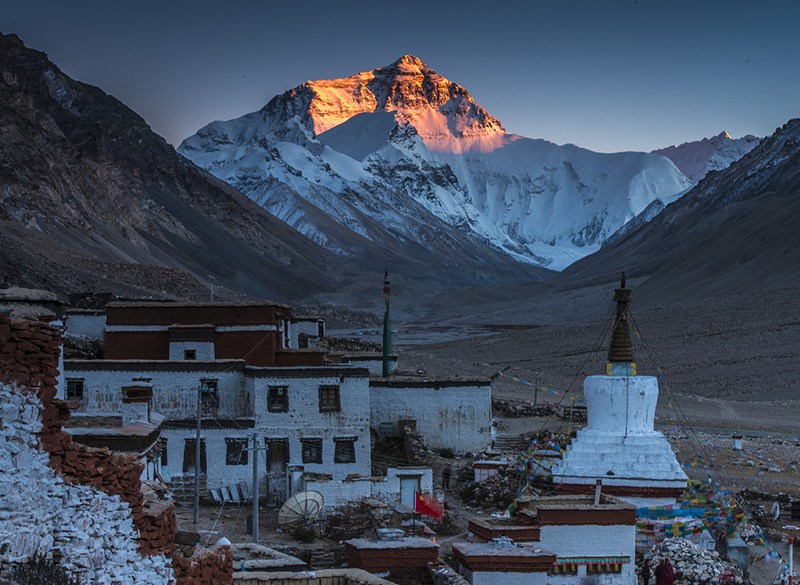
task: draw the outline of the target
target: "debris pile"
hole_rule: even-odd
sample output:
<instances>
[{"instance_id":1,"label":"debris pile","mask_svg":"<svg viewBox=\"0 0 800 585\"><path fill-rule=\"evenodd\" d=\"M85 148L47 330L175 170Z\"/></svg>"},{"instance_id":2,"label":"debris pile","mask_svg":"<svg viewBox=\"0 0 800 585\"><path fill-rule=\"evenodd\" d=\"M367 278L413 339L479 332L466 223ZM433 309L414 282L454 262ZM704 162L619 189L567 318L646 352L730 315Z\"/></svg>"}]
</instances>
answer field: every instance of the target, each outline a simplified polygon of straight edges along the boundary
<instances>
[{"instance_id":1,"label":"debris pile","mask_svg":"<svg viewBox=\"0 0 800 585\"><path fill-rule=\"evenodd\" d=\"M428 452L422 434L416 431L416 424L405 424L403 427L404 445L406 453L406 457L410 465L428 465Z\"/></svg>"},{"instance_id":2,"label":"debris pile","mask_svg":"<svg viewBox=\"0 0 800 585\"><path fill-rule=\"evenodd\" d=\"M382 502L369 498L365 498L359 502L339 509L327 516L325 526L323 530L326 536L337 541L363 537L367 534L373 534L378 527L388 525L393 512Z\"/></svg>"},{"instance_id":3,"label":"debris pile","mask_svg":"<svg viewBox=\"0 0 800 585\"><path fill-rule=\"evenodd\" d=\"M514 418L536 416L549 416L555 412L555 405L547 403L535 405L528 401L523 401L494 398L492 400L492 411L496 413L502 412L506 417Z\"/></svg>"},{"instance_id":4,"label":"debris pile","mask_svg":"<svg viewBox=\"0 0 800 585\"><path fill-rule=\"evenodd\" d=\"M685 584L729 583L738 585L743 583L742 571L735 565L721 559L719 553L703 549L685 538L668 538L648 551L644 557L644 562L648 563L652 576L662 559L667 559L673 568L675 582Z\"/></svg>"},{"instance_id":5,"label":"debris pile","mask_svg":"<svg viewBox=\"0 0 800 585\"><path fill-rule=\"evenodd\" d=\"M519 473L514 469L507 467L499 469L497 474L481 482L470 481L464 484L459 493L464 502L469 505L479 506L484 508L505 509L513 502L519 482Z\"/></svg>"}]
</instances>

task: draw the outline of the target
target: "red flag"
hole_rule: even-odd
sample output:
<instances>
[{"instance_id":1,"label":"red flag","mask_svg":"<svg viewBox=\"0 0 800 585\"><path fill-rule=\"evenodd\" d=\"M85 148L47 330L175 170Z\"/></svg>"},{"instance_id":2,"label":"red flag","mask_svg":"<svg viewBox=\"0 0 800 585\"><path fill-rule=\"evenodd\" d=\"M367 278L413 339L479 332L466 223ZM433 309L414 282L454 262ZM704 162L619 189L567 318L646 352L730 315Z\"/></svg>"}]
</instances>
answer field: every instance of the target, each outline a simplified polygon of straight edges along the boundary
<instances>
[{"instance_id":1,"label":"red flag","mask_svg":"<svg viewBox=\"0 0 800 585\"><path fill-rule=\"evenodd\" d=\"M415 501L414 510L418 513L432 518L437 521L441 521L444 515L443 504L437 500L432 496L427 496L415 491Z\"/></svg>"}]
</instances>

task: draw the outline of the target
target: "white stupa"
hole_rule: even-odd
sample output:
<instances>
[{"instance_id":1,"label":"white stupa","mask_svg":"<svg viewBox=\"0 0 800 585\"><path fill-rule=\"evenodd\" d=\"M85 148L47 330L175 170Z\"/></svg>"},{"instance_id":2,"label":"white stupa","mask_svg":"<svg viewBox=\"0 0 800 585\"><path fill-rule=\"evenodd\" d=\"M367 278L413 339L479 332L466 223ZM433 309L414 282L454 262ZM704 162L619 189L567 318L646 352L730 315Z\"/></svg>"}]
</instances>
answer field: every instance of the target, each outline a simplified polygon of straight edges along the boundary
<instances>
[{"instance_id":1,"label":"white stupa","mask_svg":"<svg viewBox=\"0 0 800 585\"><path fill-rule=\"evenodd\" d=\"M565 452L561 461L552 468L553 482L561 493L582 493L594 491L597 480L602 480L602 491L619 497L637 505L648 506L672 504L686 487L688 479L663 434L653 429L658 393L658 379L651 376L637 376L627 318L630 290L625 287L624 273L620 288L616 289L614 299L617 303L617 310L605 375L588 376L584 382L584 394L587 402L588 425L580 430Z\"/></svg>"}]
</instances>

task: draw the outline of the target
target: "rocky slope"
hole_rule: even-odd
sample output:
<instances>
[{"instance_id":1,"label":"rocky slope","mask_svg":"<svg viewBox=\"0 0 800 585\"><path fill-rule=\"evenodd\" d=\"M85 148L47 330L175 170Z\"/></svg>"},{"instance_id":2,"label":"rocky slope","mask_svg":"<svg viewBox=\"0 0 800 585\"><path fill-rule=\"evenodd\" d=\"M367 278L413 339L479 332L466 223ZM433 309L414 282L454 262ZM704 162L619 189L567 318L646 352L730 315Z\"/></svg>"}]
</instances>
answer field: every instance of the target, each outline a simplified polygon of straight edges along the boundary
<instances>
[{"instance_id":1,"label":"rocky slope","mask_svg":"<svg viewBox=\"0 0 800 585\"><path fill-rule=\"evenodd\" d=\"M337 254L353 255L353 239L369 251L376 246L408 251L419 245L449 256L455 248L476 255L474 244L488 245L516 260L557 270L598 249L611 234L657 199L669 204L692 185L665 156L642 153L599 154L570 145L563 146L510 134L459 85L451 82L409 54L390 65L342 79L310 81L273 99L260 110L232 121L211 123L181 144L179 152L232 185L290 225Z\"/></svg>"},{"instance_id":2,"label":"rocky slope","mask_svg":"<svg viewBox=\"0 0 800 585\"><path fill-rule=\"evenodd\" d=\"M135 113L99 89L68 78L40 52L26 48L16 35L0 36L0 282L53 289L62 292L104 290L131 296L150 295L207 296L209 284L251 295L285 299L326 289L334 280L332 265L341 262L232 189L182 158Z\"/></svg>"},{"instance_id":3,"label":"rocky slope","mask_svg":"<svg viewBox=\"0 0 800 585\"><path fill-rule=\"evenodd\" d=\"M655 150L651 152L668 157L689 180L695 185L711 171L721 171L740 159L758 145L760 139L751 135L747 135L741 138L734 139L725 131L713 137Z\"/></svg>"},{"instance_id":4,"label":"rocky slope","mask_svg":"<svg viewBox=\"0 0 800 585\"><path fill-rule=\"evenodd\" d=\"M800 216L800 119L793 119L764 140L737 163L722 171L709 175L696 187L653 219L593 255L572 266L561 275L564 282L596 282L615 279L620 271L627 270L632 277L641 279L637 294L638 298L653 303L718 296L761 289L800 285L800 248L796 245Z\"/></svg>"}]
</instances>

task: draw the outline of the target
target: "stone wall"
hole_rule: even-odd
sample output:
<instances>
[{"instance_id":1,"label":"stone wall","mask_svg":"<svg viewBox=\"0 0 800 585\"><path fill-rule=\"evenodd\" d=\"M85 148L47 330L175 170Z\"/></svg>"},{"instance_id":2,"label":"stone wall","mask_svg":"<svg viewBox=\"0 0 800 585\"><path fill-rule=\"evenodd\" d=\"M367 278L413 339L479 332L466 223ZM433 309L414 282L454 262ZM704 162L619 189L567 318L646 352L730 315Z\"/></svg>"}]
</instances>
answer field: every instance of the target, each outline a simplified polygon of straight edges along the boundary
<instances>
[{"instance_id":1,"label":"stone wall","mask_svg":"<svg viewBox=\"0 0 800 585\"><path fill-rule=\"evenodd\" d=\"M172 559L176 580L176 585L217 585L227 583L231 583L233 571L233 554L228 546L221 546L211 550L197 548L191 557L187 558L180 555L174 555Z\"/></svg>"},{"instance_id":2,"label":"stone wall","mask_svg":"<svg viewBox=\"0 0 800 585\"><path fill-rule=\"evenodd\" d=\"M17 383L23 391L35 392L42 404L41 419L42 426L39 435L41 447L50 454L50 467L68 483L86 485L118 498L130 506L135 526L140 532L140 547L143 554L157 554L170 551L174 545L175 525L174 512L170 509L162 510L156 517L144 513L140 478L143 470L143 464L136 455L115 453L105 448L96 449L73 442L70 436L61 429L68 415L65 403L55 398L58 370L56 366L62 341L60 330L43 323L0 316L0 382Z\"/></svg>"},{"instance_id":3,"label":"stone wall","mask_svg":"<svg viewBox=\"0 0 800 585\"><path fill-rule=\"evenodd\" d=\"M391 378L386 380L370 379L369 398L371 413L370 419L373 430L381 432L382 425L391 425L396 433L401 434L400 421L407 419L416 421L416 430L423 435L428 446L432 449L448 448L458 452L479 452L491 447L491 420L492 416L491 387L489 383L465 380L461 382L455 381L439 382L428 380L395 381Z\"/></svg>"},{"instance_id":4,"label":"stone wall","mask_svg":"<svg viewBox=\"0 0 800 585\"><path fill-rule=\"evenodd\" d=\"M64 402L55 398L62 337L60 330L45 323L14 319L0 314L0 470L0 552L0 564L25 560L38 551L50 554L87 584L124 583L170 584L211 583L223 585L232 581L232 561L219 562L220 551L196 557L214 559L199 562L205 568L195 575L191 559L185 562L180 555L163 556L173 551L176 531L176 521L172 505L144 495L140 478L143 465L137 456L87 447L76 443L61 428L69 413ZM203 581L203 575L212 575L212 581Z\"/></svg>"},{"instance_id":5,"label":"stone wall","mask_svg":"<svg viewBox=\"0 0 800 585\"><path fill-rule=\"evenodd\" d=\"M51 555L72 575L89 584L133 583L168 584L173 579L169 559L160 555L144 557L139 552L130 506L116 495L110 495L87 486L67 482L50 467L48 454L40 449L38 434L42 429L40 418L42 406L37 394L27 393L15 385L0 384L0 481L0 552L0 564L24 562L37 552Z\"/></svg>"}]
</instances>

